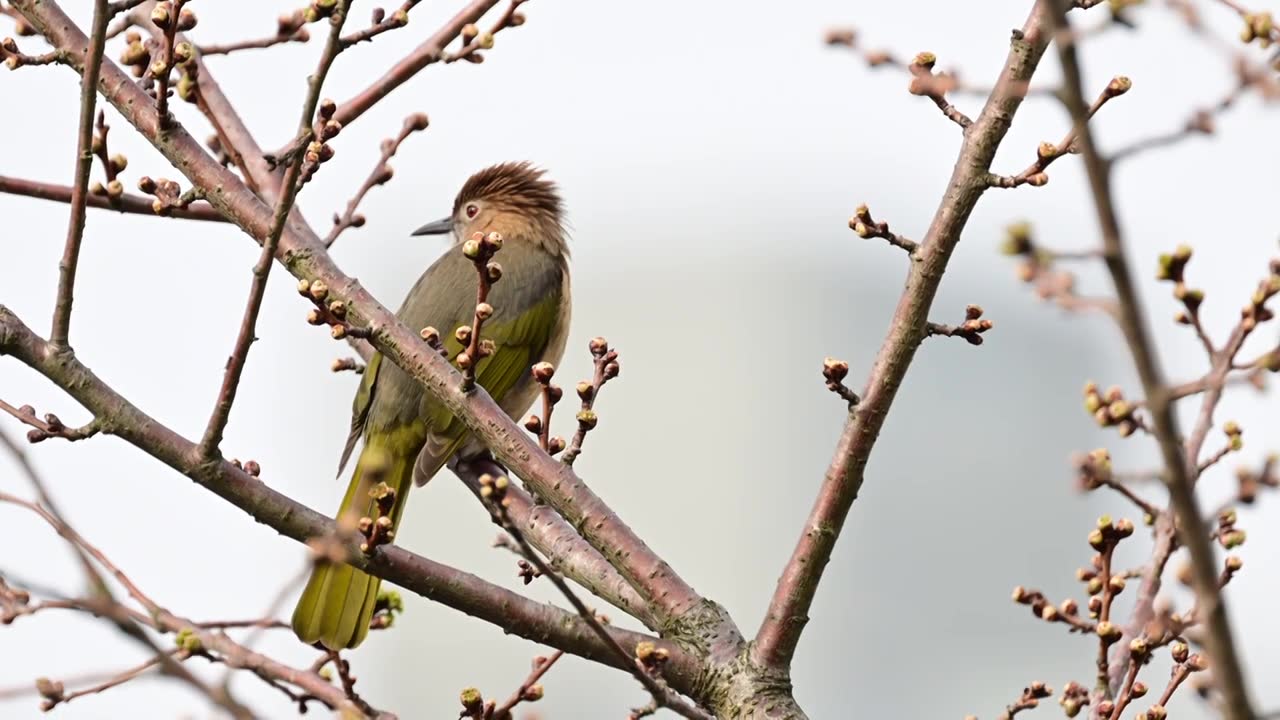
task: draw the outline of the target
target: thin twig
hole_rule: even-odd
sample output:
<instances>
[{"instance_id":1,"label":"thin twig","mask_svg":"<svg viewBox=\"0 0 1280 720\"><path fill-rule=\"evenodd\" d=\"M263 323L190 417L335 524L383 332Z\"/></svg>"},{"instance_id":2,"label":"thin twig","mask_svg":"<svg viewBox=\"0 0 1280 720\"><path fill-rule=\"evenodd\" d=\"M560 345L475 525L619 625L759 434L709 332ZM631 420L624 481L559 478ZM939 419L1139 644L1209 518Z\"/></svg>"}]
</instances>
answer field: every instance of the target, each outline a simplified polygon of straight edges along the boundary
<instances>
[{"instance_id":1,"label":"thin twig","mask_svg":"<svg viewBox=\"0 0 1280 720\"><path fill-rule=\"evenodd\" d=\"M286 171L281 194L273 215L271 228L263 245L261 254L253 269L253 278L239 333L231 355L228 360L220 391L200 445L201 457L212 458L218 451L251 345L256 338L256 325L279 242L299 189L298 179L304 161L301 157L293 157ZM298 132L309 140L313 135L312 128L324 81L337 54L341 52L340 35L343 23L348 14L348 2L341 2L332 19L329 37L315 72L310 76L308 93L304 101Z\"/></svg>"},{"instance_id":2,"label":"thin twig","mask_svg":"<svg viewBox=\"0 0 1280 720\"><path fill-rule=\"evenodd\" d=\"M552 666L564 655L564 651L557 651L549 657L537 657L534 662L534 666L530 673L508 699L501 705L496 707L492 715L492 720L509 720L514 707L527 699L531 690Z\"/></svg>"},{"instance_id":3,"label":"thin twig","mask_svg":"<svg viewBox=\"0 0 1280 720\"><path fill-rule=\"evenodd\" d=\"M105 0L95 0L93 17L81 86L79 127L74 180L71 196L71 210L64 252L59 267L59 282L50 338L55 348L62 350L69 347L69 332L78 259L85 226L89 178L93 160L92 143L98 80L101 70L107 24L110 18L109 3Z\"/></svg>"},{"instance_id":4,"label":"thin twig","mask_svg":"<svg viewBox=\"0 0 1280 720\"><path fill-rule=\"evenodd\" d=\"M393 176L388 163L402 144L412 133L426 129L429 121L424 113L416 113L406 118L399 134L393 139L384 140L381 147L381 154L378 162L357 192L347 204L342 215L335 214L333 227L323 241L326 248L332 247L340 234L348 228L362 226L365 221L364 216L356 213L358 206L368 192L375 186L384 184Z\"/></svg>"},{"instance_id":5,"label":"thin twig","mask_svg":"<svg viewBox=\"0 0 1280 720\"><path fill-rule=\"evenodd\" d=\"M372 25L365 29L348 35L342 38L343 47L346 47L371 40L375 37L385 32L406 26L409 21L409 12L422 0L406 0L397 10L388 15L380 8L376 10L382 17L375 16L375 20Z\"/></svg>"}]
</instances>

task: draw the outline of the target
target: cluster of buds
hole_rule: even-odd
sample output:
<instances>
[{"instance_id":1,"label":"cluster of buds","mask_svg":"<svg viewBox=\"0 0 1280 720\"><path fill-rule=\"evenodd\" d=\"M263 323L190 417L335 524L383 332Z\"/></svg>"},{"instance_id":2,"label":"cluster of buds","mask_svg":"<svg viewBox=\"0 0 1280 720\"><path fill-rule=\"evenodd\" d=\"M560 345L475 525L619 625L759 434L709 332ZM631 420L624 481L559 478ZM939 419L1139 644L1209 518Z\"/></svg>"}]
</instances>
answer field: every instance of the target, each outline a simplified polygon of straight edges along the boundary
<instances>
[{"instance_id":1,"label":"cluster of buds","mask_svg":"<svg viewBox=\"0 0 1280 720\"><path fill-rule=\"evenodd\" d=\"M1272 14L1268 12L1251 12L1244 15L1245 25L1240 34L1241 41L1247 44L1256 40L1262 48L1267 49L1274 41L1273 33L1276 27Z\"/></svg>"},{"instance_id":2,"label":"cluster of buds","mask_svg":"<svg viewBox=\"0 0 1280 720\"><path fill-rule=\"evenodd\" d=\"M29 591L10 586L0 576L0 625L9 625L18 617L26 614L31 598Z\"/></svg>"},{"instance_id":3,"label":"cluster of buds","mask_svg":"<svg viewBox=\"0 0 1280 720\"><path fill-rule=\"evenodd\" d=\"M849 372L849 365L846 361L830 357L824 359L822 372L828 389L847 401L851 407L859 402L859 397L843 383Z\"/></svg>"},{"instance_id":4,"label":"cluster of buds","mask_svg":"<svg viewBox=\"0 0 1280 720\"><path fill-rule=\"evenodd\" d=\"M5 37L0 42L0 58L3 58L5 66L11 71L27 65L44 65L57 60L57 52L39 56L32 56L22 53L16 41L11 37ZM21 32L21 28L29 28L19 19L19 35L27 35L34 34Z\"/></svg>"},{"instance_id":5,"label":"cluster of buds","mask_svg":"<svg viewBox=\"0 0 1280 720\"><path fill-rule=\"evenodd\" d=\"M183 193L179 184L175 181L164 178L154 179L144 175L138 179L137 187L142 193L154 196L152 208L157 215L166 216L170 215L173 210L186 208L193 202L203 196L202 192L195 187Z\"/></svg>"},{"instance_id":6,"label":"cluster of buds","mask_svg":"<svg viewBox=\"0 0 1280 720\"><path fill-rule=\"evenodd\" d=\"M525 559L522 558L517 561L517 569L516 576L521 580L524 585L528 585L533 582L536 578L541 577L542 573L535 567Z\"/></svg>"},{"instance_id":7,"label":"cluster of buds","mask_svg":"<svg viewBox=\"0 0 1280 720\"><path fill-rule=\"evenodd\" d=\"M1109 452L1104 448L1098 448L1076 460L1077 480L1082 490L1091 491L1111 484L1114 479L1112 464Z\"/></svg>"},{"instance_id":8,"label":"cluster of buds","mask_svg":"<svg viewBox=\"0 0 1280 720\"><path fill-rule=\"evenodd\" d=\"M380 589L375 600L374 612L370 620L370 630L382 630L391 628L397 615L403 612L404 607L401 595L398 591L391 589Z\"/></svg>"},{"instance_id":9,"label":"cluster of buds","mask_svg":"<svg viewBox=\"0 0 1280 720\"><path fill-rule=\"evenodd\" d=\"M1017 276L1023 283L1034 283L1037 296L1041 301L1053 298L1069 298L1075 294L1075 276L1068 271L1054 270L1052 266L1054 257L1052 253L1037 246L1034 241L1031 224L1025 222L1017 222L1005 227L1005 236L1000 249L1003 254L1020 258L1016 270Z\"/></svg>"},{"instance_id":10,"label":"cluster of buds","mask_svg":"<svg viewBox=\"0 0 1280 720\"><path fill-rule=\"evenodd\" d=\"M1133 522L1127 519L1123 518L1113 522L1110 516L1104 515L1099 518L1096 528L1088 535L1088 541L1091 547L1100 554L1110 553L1120 541L1131 536L1135 529ZM1090 585L1090 594L1096 594L1097 590ZM1124 588L1122 584L1115 588L1117 593ZM1095 565L1101 560L1098 556L1094 558Z\"/></svg>"},{"instance_id":11,"label":"cluster of buds","mask_svg":"<svg viewBox=\"0 0 1280 720\"><path fill-rule=\"evenodd\" d=\"M308 23L315 23L322 19L329 18L338 10L339 6L338 0L312 0L306 8L300 11L302 19ZM284 16L282 16L280 25L284 26Z\"/></svg>"},{"instance_id":12,"label":"cluster of buds","mask_svg":"<svg viewBox=\"0 0 1280 720\"><path fill-rule=\"evenodd\" d=\"M307 322L312 325L328 325L331 329L331 336L335 339L342 339L347 337L366 338L370 335L369 329L352 326L348 321L348 308L344 301L329 298L329 290L326 284L320 280L308 281L304 279L299 281L297 288L300 295L312 301L315 307L308 313Z\"/></svg>"},{"instance_id":13,"label":"cluster of buds","mask_svg":"<svg viewBox=\"0 0 1280 720\"><path fill-rule=\"evenodd\" d=\"M460 33L464 48L473 46L477 49L489 50L494 47L495 39L493 33L481 31L476 24L469 24L464 25ZM459 58L477 64L483 62L483 55L474 51L460 53Z\"/></svg>"},{"instance_id":14,"label":"cluster of buds","mask_svg":"<svg viewBox=\"0 0 1280 720\"><path fill-rule=\"evenodd\" d=\"M517 10L526 0L511 0L505 11L488 31L482 31L477 25L469 23L463 26L460 33L463 46L456 52L446 57L445 61L450 63L462 60L478 64L484 62L484 56L478 51L493 49L496 34L507 28L522 26L526 21L526 16Z\"/></svg>"},{"instance_id":15,"label":"cluster of buds","mask_svg":"<svg viewBox=\"0 0 1280 720\"><path fill-rule=\"evenodd\" d=\"M152 54L149 40L144 42L141 34L135 31L131 31L125 34L126 45L118 59L121 64L129 67L134 77L142 78L146 73L151 63Z\"/></svg>"},{"instance_id":16,"label":"cluster of buds","mask_svg":"<svg viewBox=\"0 0 1280 720\"><path fill-rule=\"evenodd\" d=\"M147 53L152 57L145 74L156 80L155 92L159 102L162 94L167 94L170 73L176 67L181 73L176 89L179 97L188 102L195 102L196 79L197 75L196 50L189 41L177 41L176 33L189 31L197 25L197 18L190 8L183 7L187 0L171 0L157 4L153 9L150 18L153 24L163 32L164 38L163 53Z\"/></svg>"},{"instance_id":17,"label":"cluster of buds","mask_svg":"<svg viewBox=\"0 0 1280 720\"><path fill-rule=\"evenodd\" d=\"M175 636L175 646L188 655L196 655L202 653L204 649L199 635L194 628L188 627L184 627L177 632Z\"/></svg>"},{"instance_id":18,"label":"cluster of buds","mask_svg":"<svg viewBox=\"0 0 1280 720\"><path fill-rule=\"evenodd\" d=\"M479 477L480 493L481 499L496 507L505 509L510 504L506 494L510 484L510 480L506 475L494 476L487 473Z\"/></svg>"},{"instance_id":19,"label":"cluster of buds","mask_svg":"<svg viewBox=\"0 0 1280 720\"><path fill-rule=\"evenodd\" d=\"M942 101L945 94L956 87L957 82L954 76L944 73L935 74L934 69L937 62L937 56L931 52L921 52L916 55L908 66L908 70L912 76L908 89L909 93L916 96L928 97L937 102Z\"/></svg>"},{"instance_id":20,"label":"cluster of buds","mask_svg":"<svg viewBox=\"0 0 1280 720\"><path fill-rule=\"evenodd\" d=\"M56 437L72 441L80 440L89 437L97 432L97 426L93 423L81 428L68 427L54 413L45 413L41 421L32 405L24 405L14 410L9 406L4 407L22 422L32 428L27 434L28 441L33 444Z\"/></svg>"},{"instance_id":21,"label":"cluster of buds","mask_svg":"<svg viewBox=\"0 0 1280 720\"><path fill-rule=\"evenodd\" d=\"M496 351L496 346L492 340L482 338L482 326L495 312L495 308L486 301L492 288L502 277L503 267L492 259L503 246L502 234L495 232L486 233L476 232L472 237L463 243L462 252L473 264L477 272L478 285L477 298L472 325L461 326L455 330L455 339L463 348L455 358L455 363L464 374L464 390L469 390L475 386L476 364ZM388 172L390 168L384 164Z\"/></svg>"},{"instance_id":22,"label":"cluster of buds","mask_svg":"<svg viewBox=\"0 0 1280 720\"><path fill-rule=\"evenodd\" d=\"M1032 228L1030 223L1024 221L1010 224L1005 229L1005 238L1000 249L1001 253L1006 255L1032 257L1036 256L1036 247L1033 240Z\"/></svg>"},{"instance_id":23,"label":"cluster of buds","mask_svg":"<svg viewBox=\"0 0 1280 720\"><path fill-rule=\"evenodd\" d=\"M426 344L441 355L447 357L448 353L448 349L443 344L440 333L434 326L427 326L420 330L419 335Z\"/></svg>"},{"instance_id":24,"label":"cluster of buds","mask_svg":"<svg viewBox=\"0 0 1280 720\"><path fill-rule=\"evenodd\" d=\"M1058 702L1067 717L1072 718L1076 717L1084 707L1090 704L1090 692L1086 687L1074 681L1069 681L1064 688Z\"/></svg>"},{"instance_id":25,"label":"cluster of buds","mask_svg":"<svg viewBox=\"0 0 1280 720\"><path fill-rule=\"evenodd\" d=\"M90 194L105 197L113 204L117 203L124 193L123 185L117 176L127 167L128 163L127 157L122 154L111 154L108 147L107 138L110 128L105 122L105 116L103 111L99 110L96 118L95 127L91 142L91 150L101 163L103 167L106 179L106 183L95 181L90 187Z\"/></svg>"},{"instance_id":26,"label":"cluster of buds","mask_svg":"<svg viewBox=\"0 0 1280 720\"><path fill-rule=\"evenodd\" d=\"M40 707L42 711L47 712L51 710L66 699L65 692L65 685L60 681L52 680L46 677L38 677L35 682L35 687L42 700Z\"/></svg>"},{"instance_id":27,"label":"cluster of buds","mask_svg":"<svg viewBox=\"0 0 1280 720\"><path fill-rule=\"evenodd\" d=\"M53 437L58 437L68 429L58 416L52 413L46 413L43 417L42 427L34 427L26 433L28 441L33 445ZM36 416L34 408L28 404L19 408L19 413L32 419Z\"/></svg>"},{"instance_id":28,"label":"cluster of buds","mask_svg":"<svg viewBox=\"0 0 1280 720\"><path fill-rule=\"evenodd\" d=\"M1236 472L1237 486L1237 499L1243 504L1251 504L1255 501L1260 488L1265 487L1274 489L1280 487L1280 460L1280 455L1271 454L1264 461L1260 469L1256 470L1244 467L1238 468Z\"/></svg>"},{"instance_id":29,"label":"cluster of buds","mask_svg":"<svg viewBox=\"0 0 1280 720\"><path fill-rule=\"evenodd\" d=\"M1070 632L1089 632L1093 631L1093 626L1079 617L1079 604L1073 599L1069 598L1055 606L1041 591L1028 589L1022 586L1016 586L1012 593L1012 598L1015 603L1028 606L1034 617L1049 623L1061 623L1067 625Z\"/></svg>"},{"instance_id":30,"label":"cluster of buds","mask_svg":"<svg viewBox=\"0 0 1280 720\"><path fill-rule=\"evenodd\" d=\"M580 453L586 435L597 426L599 418L594 409L594 403L602 387L609 381L619 376L620 368L617 351L610 348L606 338L597 336L589 341L589 350L593 358L594 371L592 380L579 382L575 389L582 404L576 417L578 428L562 461L571 466Z\"/></svg>"},{"instance_id":31,"label":"cluster of buds","mask_svg":"<svg viewBox=\"0 0 1280 720\"><path fill-rule=\"evenodd\" d=\"M1123 392L1118 386L1112 386L1102 393L1095 382L1088 382L1084 389L1085 409L1093 415L1100 427L1117 427L1122 437L1127 437L1143 425L1141 418L1137 415L1135 405L1124 398Z\"/></svg>"},{"instance_id":32,"label":"cluster of buds","mask_svg":"<svg viewBox=\"0 0 1280 720\"><path fill-rule=\"evenodd\" d=\"M372 24L376 26L383 26L388 29L392 29L404 27L409 23L409 16L407 8L403 6L392 12L389 17L382 7L375 7L372 12Z\"/></svg>"},{"instance_id":33,"label":"cluster of buds","mask_svg":"<svg viewBox=\"0 0 1280 720\"><path fill-rule=\"evenodd\" d=\"M336 152L329 142L338 136L342 129L342 123L333 118L337 108L336 103L331 99L326 98L320 102L317 112L317 117L313 125L311 137L303 153L299 184L304 185L313 178L320 165L332 159Z\"/></svg>"},{"instance_id":34,"label":"cluster of buds","mask_svg":"<svg viewBox=\"0 0 1280 720\"><path fill-rule=\"evenodd\" d=\"M279 15L277 20L276 39L281 42L300 42L304 43L310 41L310 33L306 26L305 10L299 9Z\"/></svg>"},{"instance_id":35,"label":"cluster of buds","mask_svg":"<svg viewBox=\"0 0 1280 720\"><path fill-rule=\"evenodd\" d=\"M1247 537L1245 531L1237 527L1238 515L1234 509L1226 509L1219 513L1217 520L1217 528L1214 534L1220 546L1227 550L1231 550L1243 545Z\"/></svg>"},{"instance_id":36,"label":"cluster of buds","mask_svg":"<svg viewBox=\"0 0 1280 720\"><path fill-rule=\"evenodd\" d=\"M1260 282L1258 287L1250 299L1250 304L1242 308L1242 327L1246 332L1250 332L1259 324L1274 318L1274 312L1266 306L1267 302L1280 292L1280 259L1273 259L1270 263L1268 277Z\"/></svg>"},{"instance_id":37,"label":"cluster of buds","mask_svg":"<svg viewBox=\"0 0 1280 720\"><path fill-rule=\"evenodd\" d=\"M539 438L540 445L544 451L553 456L566 449L566 442L562 436L550 436L550 423L554 407L563 397L562 387L551 383L556 369L550 362L539 362L531 367L531 375L541 388L541 395L543 399L543 415L531 414L525 420L524 427Z\"/></svg>"},{"instance_id":38,"label":"cluster of buds","mask_svg":"<svg viewBox=\"0 0 1280 720\"><path fill-rule=\"evenodd\" d=\"M357 530L364 539L360 546L361 552L368 554L373 552L377 547L394 541L395 534L394 521L391 516L397 495L396 491L384 482L378 482L369 491L369 497L373 502L377 513L376 517L364 516L357 521Z\"/></svg>"},{"instance_id":39,"label":"cluster of buds","mask_svg":"<svg viewBox=\"0 0 1280 720\"><path fill-rule=\"evenodd\" d=\"M984 311L981 306L974 304L966 305L965 314L965 319L959 326L953 326L934 323L928 323L927 330L928 335L938 335L963 338L971 345L981 345L985 339L981 335L994 326L993 322L982 317Z\"/></svg>"},{"instance_id":40,"label":"cluster of buds","mask_svg":"<svg viewBox=\"0 0 1280 720\"><path fill-rule=\"evenodd\" d=\"M881 238L886 240L891 244L912 253L918 247L917 243L892 232L887 222L877 221L873 218L866 204L860 204L855 210L854 215L849 218L849 226L860 238Z\"/></svg>"},{"instance_id":41,"label":"cluster of buds","mask_svg":"<svg viewBox=\"0 0 1280 720\"><path fill-rule=\"evenodd\" d=\"M1174 286L1173 296L1184 306L1175 316L1175 322L1186 325L1199 323L1199 310L1205 297L1202 290L1189 288L1185 281L1185 269L1192 256L1192 247L1185 245L1180 245L1174 252L1159 255L1156 277L1157 280L1173 282Z\"/></svg>"},{"instance_id":42,"label":"cluster of buds","mask_svg":"<svg viewBox=\"0 0 1280 720\"><path fill-rule=\"evenodd\" d=\"M660 674L663 668L669 659L670 655L666 649L650 641L642 641L636 644L635 657L643 669L650 674Z\"/></svg>"},{"instance_id":43,"label":"cluster of buds","mask_svg":"<svg viewBox=\"0 0 1280 720\"><path fill-rule=\"evenodd\" d=\"M232 459L231 464L238 469L242 470L247 474L255 478L259 478L261 473L261 467L259 463L252 459L242 462L238 459Z\"/></svg>"},{"instance_id":44,"label":"cluster of buds","mask_svg":"<svg viewBox=\"0 0 1280 720\"><path fill-rule=\"evenodd\" d=\"M487 720L493 716L497 704L492 700L486 701L480 691L472 686L462 690L459 697L463 709L459 716L460 720L464 718L471 720Z\"/></svg>"}]
</instances>

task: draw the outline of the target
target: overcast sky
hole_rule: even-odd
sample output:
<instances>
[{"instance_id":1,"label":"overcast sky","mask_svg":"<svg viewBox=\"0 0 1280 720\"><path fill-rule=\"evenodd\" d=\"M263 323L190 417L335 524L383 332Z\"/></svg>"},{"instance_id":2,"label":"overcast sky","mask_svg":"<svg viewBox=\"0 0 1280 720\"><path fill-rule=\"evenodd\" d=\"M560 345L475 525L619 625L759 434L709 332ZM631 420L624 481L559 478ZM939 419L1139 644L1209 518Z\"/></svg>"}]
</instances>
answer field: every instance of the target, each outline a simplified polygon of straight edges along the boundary
<instances>
[{"instance_id":1,"label":"overcast sky","mask_svg":"<svg viewBox=\"0 0 1280 720\"><path fill-rule=\"evenodd\" d=\"M846 357L860 386L887 327L906 266L900 251L853 236L845 220L860 201L911 238L924 234L952 166L961 135L894 70L870 70L850 53L821 45L828 26L855 24L868 43L903 55L929 49L975 84L993 82L1028 2L603 2L538 0L525 6L527 25L502 35L483 65L433 66L350 126L299 204L318 229L346 202L407 113L427 111L432 127L402 146L394 182L365 199L366 227L346 233L333 251L340 265L393 308L442 245L408 231L447 212L457 187L472 172L495 161L532 159L561 184L573 227L574 329L561 377L587 376L589 337L605 334L622 353L623 374L600 398L601 421L578 465L583 477L697 589L728 607L745 633L754 633L830 458L844 412L818 375L823 356ZM794 666L795 693L812 717L994 717L1030 680L1092 682L1093 643L1037 622L1007 599L1017 583L1084 599L1073 573L1091 554L1084 539L1099 513L1134 516L1118 498L1074 493L1069 455L1105 444L1126 468L1151 466L1154 444L1099 431L1080 405L1084 381L1137 387L1120 335L1100 316L1070 316L1036 301L997 251L1005 224L1027 218L1047 245L1092 248L1098 235L1078 158L1054 164L1047 187L988 192L969 224L935 304L936 321L958 321L966 303L980 303L997 325L983 346L933 339L919 353L873 455L865 484L827 574ZM235 333L258 247L228 226L89 212L72 333L78 357L148 413L191 438L204 428ZM119 440L104 436L70 446L54 440L29 449L73 523L167 608L197 619L259 616L305 561L305 551ZM1190 277L1207 291L1205 322L1221 338L1277 250L1275 109L1250 96L1219 118L1219 134L1141 156L1117 169L1116 188L1132 259L1170 378L1198 378L1207 365L1191 333L1173 325L1169 287L1151 280L1157 254L1185 241L1197 247ZM307 308L282 272L274 277L223 448L228 455L259 460L266 483L326 513L335 509L344 485L332 478L357 378L328 371L345 348L303 321ZM543 649L414 596L394 632L376 633L350 656L364 696L405 718L453 716L463 686L505 697ZM1229 59L1187 31L1161 3L1148 3L1136 33L1115 28L1084 43L1086 86L1100 89L1114 73L1133 77L1134 90L1102 111L1095 124L1106 148L1175 129L1232 86ZM77 78L62 67L0 72L0 173L69 184L74 154ZM1280 589L1280 497L1242 514L1245 568L1227 594L1255 696L1263 708L1280 708L1277 594ZM451 476L414 493L398 543L546 600L558 600L543 582L523 589L484 512ZM101 622L46 613L0 629L0 687L130 665L146 655ZM66 206L0 195L0 300L40 332L47 332L66 224ZM319 42L209 59L209 66L266 148L289 138ZM633 679L569 659L546 676L542 718L619 717L645 697ZM0 570L74 592L79 580L71 556L50 531L18 508L0 508ZM409 26L339 57L324 94L341 102L456 12L456 1L422 3ZM150 679L58 708L62 718L211 717L213 712L176 683ZM1275 395L1232 390L1218 415L1244 425L1245 448L1204 480L1207 506L1230 490L1232 470L1277 449ZM297 2L193 3L206 43L271 33L275 16ZM1038 142L1061 138L1068 120L1051 99L1026 103L996 161L1001 173L1025 168ZM0 397L77 423L87 417L68 397L14 360L0 361ZM179 176L111 111L111 147L130 156L126 178ZM271 718L291 712L279 693L243 676L233 688ZM274 656L304 666L314 654L281 630L260 645ZM1194 2L1218 34L1234 39L1239 20L1219 3ZM0 699L3 717L36 717L36 698ZM0 457L0 489L28 493L12 462ZM178 117L202 138L209 129L192 107L178 103ZM1050 52L1034 84L1051 88L1059 74ZM1141 563L1146 541L1134 539L1121 554L1124 564ZM1106 291L1105 277L1085 267L1083 290ZM1202 708L1187 694L1170 711L1195 718ZM70 0L62 4L84 24L91 2ZM0 431L19 439L24 429L8 419ZM964 96L955 101L973 115L980 104ZM1076 19L1093 25L1103 6Z\"/></svg>"}]
</instances>

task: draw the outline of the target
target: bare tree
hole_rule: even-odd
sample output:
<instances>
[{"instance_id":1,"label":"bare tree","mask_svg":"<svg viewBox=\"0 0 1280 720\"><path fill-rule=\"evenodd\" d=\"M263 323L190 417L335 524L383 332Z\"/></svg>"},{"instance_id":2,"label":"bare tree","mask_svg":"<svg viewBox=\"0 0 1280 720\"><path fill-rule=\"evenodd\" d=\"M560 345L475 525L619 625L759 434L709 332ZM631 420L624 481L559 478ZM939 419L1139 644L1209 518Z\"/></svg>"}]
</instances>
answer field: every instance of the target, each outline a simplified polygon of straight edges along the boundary
<instances>
[{"instance_id":1,"label":"bare tree","mask_svg":"<svg viewBox=\"0 0 1280 720\"><path fill-rule=\"evenodd\" d=\"M1126 2L1039 0L1011 39L1005 65L990 87L975 87L937 69L932 52L902 62L886 51L866 51L854 31L831 31L827 42L856 51L870 63L907 72L911 94L929 99L963 136L953 173L922 239L906 239L861 205L849 221L857 236L883 239L907 255L906 282L887 332L860 392L846 385L849 364L829 357L821 368L826 384L848 407L848 416L817 496L759 628L748 637L721 604L699 593L623 521L572 466L597 421L594 401L619 370L619 356L602 337L591 341L594 377L579 384L575 431L568 441L551 434L553 410L562 397L550 367L532 368L543 392L542 410L520 426L438 349L439 330L408 327L334 262L328 251L344 232L362 226L361 199L392 176L388 162L403 142L428 125L425 115L411 115L324 236L295 211L295 199L335 151L330 142L390 92L430 65L481 61L499 35L523 24L523 0L474 0L355 96L337 103L324 97L325 78L346 49L408 26L413 0L357 29L351 0L320 0L281 18L275 34L214 46L187 38L198 22L190 0L95 0L92 24L83 30L53 0L12 0L0 9L17 23L17 35L43 37L43 53L7 37L0 46L8 68L59 64L81 75L79 128L71 186L0 176L0 190L71 205L52 326L47 338L0 305L0 352L32 367L90 412L89 424L69 428L56 415L0 402L0 407L29 428L30 442L117 436L289 538L311 545L317 561L346 562L413 592L553 648L503 702L467 688L460 695L462 717L509 718L515 706L542 698L542 679L567 652L633 675L650 699L632 718L668 709L688 718L805 718L791 691L791 665L826 567L858 492L877 437L916 354L929 336L957 337L977 346L994 325L975 304L953 325L933 320L935 297L971 214L987 191L1046 185L1054 162L1084 162L1096 210L1100 241L1096 250L1068 255L1041 247L1029 225L1010 226L1007 249L1040 295L1074 311L1102 310L1123 332L1142 386L1130 392L1087 385L1084 403L1101 425L1157 442L1162 467L1130 474L1114 468L1105 449L1082 455L1076 466L1084 488L1111 488L1138 507L1155 540L1150 561L1134 570L1113 567L1115 547L1138 530L1134 522L1103 517L1087 538L1096 554L1078 574L1089 595L1084 612L1074 598L1056 604L1034 589L1016 588L1013 597L1043 620L1094 638L1097 672L1092 687L1071 682L1058 699L1066 714L1118 719L1147 691L1138 675L1155 652L1169 652L1174 673L1155 704L1128 717L1164 718L1167 701L1188 678L1209 668L1205 693L1232 720L1255 718L1221 591L1242 565L1234 554L1219 561L1212 544L1232 549L1246 539L1230 506L1205 513L1194 494L1198 479L1241 445L1241 428L1226 422L1223 449L1205 452L1218 404L1229 385L1280 369L1280 348L1242 359L1243 343L1274 314L1268 305L1280 290L1280 260L1259 271L1259 283L1224 340L1200 323L1201 293L1187 284L1191 248L1180 247L1159 259L1159 278L1172 283L1182 323L1198 336L1212 367L1203 377L1173 385L1162 376L1108 179L1116 161L1213 129L1213 116L1247 92L1276 99L1275 71L1242 50L1233 93L1175 130L1105 156L1094 141L1089 120L1129 91L1131 81L1119 75L1102 88L1083 87L1077 41L1090 32L1128 22ZM262 483L256 463L224 459L220 445L250 353L267 283L276 262L294 276L312 319L366 358L374 348L414 377L488 446L494 459L457 461L452 468L486 506L528 582L546 577L571 609L549 606L389 543L390 516L346 528ZM154 419L92 371L73 349L72 318L81 247L89 208L231 224L261 245L237 337L202 438L187 439ZM0 492L0 500L36 513L76 551L93 592L72 598L0 577L0 615L6 623L53 608L104 617L154 653L154 659L67 690L65 682L42 679L35 684L46 709L122 684L154 670L186 682L234 717L255 716L223 687L209 686L185 668L194 657L250 672L305 710L312 702L354 717L390 717L358 693L346 658L325 650L309 668L291 668L229 637L228 628L283 628L274 613L251 620L196 621L159 606L98 548L64 521L40 477L28 466L34 500ZM323 46L291 142L267 153L250 133L203 58L311 40L312 27ZM1016 175L996 173L992 162L1025 98L1051 94L1064 104L1073 121L1059 143L1043 143ZM184 179L140 177L136 193L124 191L125 157L110 153L102 100L158 150ZM1170 556L1178 546L1189 550L1194 606L1180 613L1156 604ZM1113 285L1107 297L1081 297L1061 263L1102 261ZM1244 18L1244 42L1266 46L1280 38L1270 16L1221 1ZM1280 483L1274 463L1239 472L1238 503ZM652 634L622 630L589 606L576 586L642 623ZM1064 85L1050 92L1031 83L1051 45L1064 69ZM1055 693L1035 681L1004 712L1009 718ZM181 121L186 112L200 113L216 131L207 143L197 142ZM372 621L375 630L390 627L402 601L385 592ZM1174 404L1199 398L1200 411L1189 433L1178 427ZM1112 602L1135 579L1137 601L1127 618L1116 617ZM1170 499L1166 508L1147 498L1140 479L1161 482ZM1106 22L1082 29L1074 17L1101 5ZM961 94L986 98L972 117L950 100ZM1200 25L1190 6L1173 3L1195 29ZM340 360L334 370L361 370L358 360ZM122 44L118 63L105 55L109 43ZM471 343L481 340L483 318L478 312ZM90 182L97 164L106 180Z\"/></svg>"}]
</instances>

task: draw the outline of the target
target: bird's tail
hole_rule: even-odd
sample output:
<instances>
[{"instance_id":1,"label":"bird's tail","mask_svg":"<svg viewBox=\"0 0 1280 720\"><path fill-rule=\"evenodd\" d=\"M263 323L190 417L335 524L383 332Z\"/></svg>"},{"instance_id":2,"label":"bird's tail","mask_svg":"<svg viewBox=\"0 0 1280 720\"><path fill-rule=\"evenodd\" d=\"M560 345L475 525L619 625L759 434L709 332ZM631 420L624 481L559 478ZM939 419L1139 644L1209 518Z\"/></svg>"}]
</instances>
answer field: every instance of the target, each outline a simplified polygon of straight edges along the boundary
<instances>
[{"instance_id":1,"label":"bird's tail","mask_svg":"<svg viewBox=\"0 0 1280 720\"><path fill-rule=\"evenodd\" d=\"M332 650L357 647L366 637L374 611L381 580L347 564L321 560L314 569L293 614L292 626L298 638L309 644L317 642ZM377 502L369 493L380 483L385 483L395 494L389 514L393 528L398 527L410 486L415 454L393 452L383 443L366 445L361 453L338 514L340 522L347 515L347 523L365 516L376 520L379 514Z\"/></svg>"}]
</instances>

